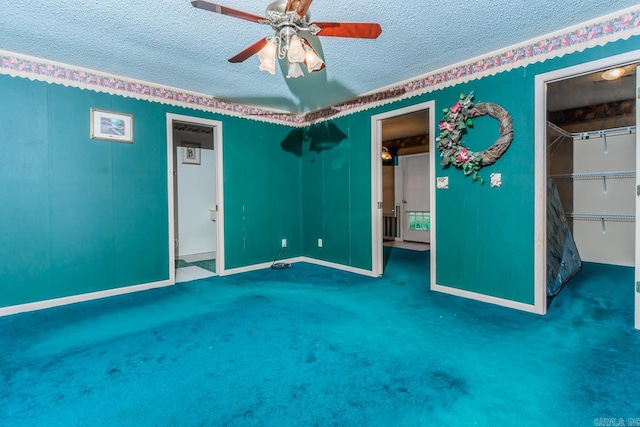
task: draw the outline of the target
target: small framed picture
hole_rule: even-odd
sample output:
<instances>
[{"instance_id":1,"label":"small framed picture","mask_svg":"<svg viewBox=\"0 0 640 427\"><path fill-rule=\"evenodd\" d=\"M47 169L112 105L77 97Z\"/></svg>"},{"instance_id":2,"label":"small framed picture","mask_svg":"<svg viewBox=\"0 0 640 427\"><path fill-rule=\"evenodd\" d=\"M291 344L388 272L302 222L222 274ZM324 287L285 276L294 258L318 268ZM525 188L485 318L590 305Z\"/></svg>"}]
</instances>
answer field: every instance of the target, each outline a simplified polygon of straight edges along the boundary
<instances>
[{"instance_id":1,"label":"small framed picture","mask_svg":"<svg viewBox=\"0 0 640 427\"><path fill-rule=\"evenodd\" d=\"M184 142L180 145L182 145L182 164L189 164L200 165L201 161L201 156L200 149L201 145L196 143L190 143Z\"/></svg>"},{"instance_id":2,"label":"small framed picture","mask_svg":"<svg viewBox=\"0 0 640 427\"><path fill-rule=\"evenodd\" d=\"M90 111L90 135L91 139L110 140L120 142L133 143L133 116L129 114L116 113L92 108Z\"/></svg>"}]
</instances>

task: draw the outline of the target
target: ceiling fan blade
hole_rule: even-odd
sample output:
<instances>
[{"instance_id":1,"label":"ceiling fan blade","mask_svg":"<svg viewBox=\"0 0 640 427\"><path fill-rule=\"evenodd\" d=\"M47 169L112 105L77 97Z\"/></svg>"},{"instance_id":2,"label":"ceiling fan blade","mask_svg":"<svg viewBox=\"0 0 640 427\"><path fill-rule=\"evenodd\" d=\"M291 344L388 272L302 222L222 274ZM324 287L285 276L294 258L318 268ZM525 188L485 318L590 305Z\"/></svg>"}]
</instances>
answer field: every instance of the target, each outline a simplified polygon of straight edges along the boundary
<instances>
[{"instance_id":1,"label":"ceiling fan blade","mask_svg":"<svg viewBox=\"0 0 640 427\"><path fill-rule=\"evenodd\" d=\"M299 17L304 18L313 0L288 0L285 8L285 12L289 12L294 11L298 14Z\"/></svg>"},{"instance_id":2,"label":"ceiling fan blade","mask_svg":"<svg viewBox=\"0 0 640 427\"><path fill-rule=\"evenodd\" d=\"M229 62L234 63L239 63L244 61L261 50L265 46L267 42L267 38L264 38L255 43L239 53L228 60Z\"/></svg>"},{"instance_id":3,"label":"ceiling fan blade","mask_svg":"<svg viewBox=\"0 0 640 427\"><path fill-rule=\"evenodd\" d=\"M246 12L238 10L204 0L193 0L191 2L192 6L197 8L214 12L246 20L253 22L258 22L267 18Z\"/></svg>"},{"instance_id":4,"label":"ceiling fan blade","mask_svg":"<svg viewBox=\"0 0 640 427\"><path fill-rule=\"evenodd\" d=\"M330 22L313 22L321 29L317 36L326 36L343 37L360 38L375 39L381 34L382 30L380 25L376 23L352 23Z\"/></svg>"}]
</instances>

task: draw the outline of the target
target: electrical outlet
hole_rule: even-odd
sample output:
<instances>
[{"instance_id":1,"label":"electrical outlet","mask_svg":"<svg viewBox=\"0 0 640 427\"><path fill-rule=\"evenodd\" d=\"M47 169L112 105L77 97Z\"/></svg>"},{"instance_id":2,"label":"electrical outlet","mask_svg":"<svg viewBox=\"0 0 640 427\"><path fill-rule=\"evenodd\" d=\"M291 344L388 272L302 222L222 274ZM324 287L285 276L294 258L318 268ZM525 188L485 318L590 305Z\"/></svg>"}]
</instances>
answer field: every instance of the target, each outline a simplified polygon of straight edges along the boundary
<instances>
[{"instance_id":1,"label":"electrical outlet","mask_svg":"<svg viewBox=\"0 0 640 427\"><path fill-rule=\"evenodd\" d=\"M321 238L319 238L318 241L318 247L323 247L323 242Z\"/></svg>"},{"instance_id":2,"label":"electrical outlet","mask_svg":"<svg viewBox=\"0 0 640 427\"><path fill-rule=\"evenodd\" d=\"M286 248L287 246L287 239L282 239L282 248Z\"/></svg>"}]
</instances>

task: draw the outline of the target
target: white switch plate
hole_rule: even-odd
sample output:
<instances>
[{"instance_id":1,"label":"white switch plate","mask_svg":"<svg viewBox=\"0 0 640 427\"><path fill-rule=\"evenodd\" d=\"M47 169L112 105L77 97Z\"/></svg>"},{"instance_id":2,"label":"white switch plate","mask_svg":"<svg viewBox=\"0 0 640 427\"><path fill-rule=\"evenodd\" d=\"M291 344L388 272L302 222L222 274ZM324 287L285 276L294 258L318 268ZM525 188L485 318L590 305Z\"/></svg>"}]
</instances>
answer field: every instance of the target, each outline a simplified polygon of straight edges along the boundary
<instances>
[{"instance_id":1,"label":"white switch plate","mask_svg":"<svg viewBox=\"0 0 640 427\"><path fill-rule=\"evenodd\" d=\"M449 187L448 181L448 177L437 177L437 189L448 189Z\"/></svg>"},{"instance_id":2,"label":"white switch plate","mask_svg":"<svg viewBox=\"0 0 640 427\"><path fill-rule=\"evenodd\" d=\"M322 247L323 246L323 242L322 239L319 238L318 241L318 247Z\"/></svg>"},{"instance_id":3,"label":"white switch plate","mask_svg":"<svg viewBox=\"0 0 640 427\"><path fill-rule=\"evenodd\" d=\"M493 173L490 175L491 187L501 187L502 183L502 180L501 173Z\"/></svg>"}]
</instances>

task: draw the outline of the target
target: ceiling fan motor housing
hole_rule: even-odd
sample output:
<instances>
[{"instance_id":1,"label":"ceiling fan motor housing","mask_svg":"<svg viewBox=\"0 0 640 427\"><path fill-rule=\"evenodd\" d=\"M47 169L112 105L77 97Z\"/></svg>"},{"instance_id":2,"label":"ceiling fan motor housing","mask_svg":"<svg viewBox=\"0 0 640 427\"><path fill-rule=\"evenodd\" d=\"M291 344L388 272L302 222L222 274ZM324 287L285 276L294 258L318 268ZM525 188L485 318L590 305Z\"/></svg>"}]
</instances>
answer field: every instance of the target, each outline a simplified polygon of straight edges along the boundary
<instances>
[{"instance_id":1,"label":"ceiling fan motor housing","mask_svg":"<svg viewBox=\"0 0 640 427\"><path fill-rule=\"evenodd\" d=\"M268 5L266 10L266 14L268 17L270 12L275 12L281 15L287 16L285 10L287 2L286 0L276 0ZM308 10L304 17L298 17L302 20L306 21L307 23L311 21L311 16ZM297 16L297 14L293 13Z\"/></svg>"}]
</instances>

